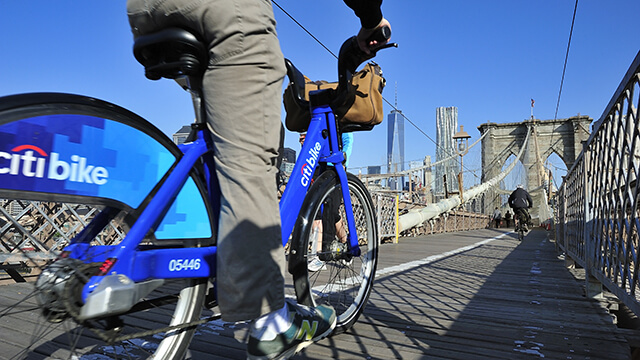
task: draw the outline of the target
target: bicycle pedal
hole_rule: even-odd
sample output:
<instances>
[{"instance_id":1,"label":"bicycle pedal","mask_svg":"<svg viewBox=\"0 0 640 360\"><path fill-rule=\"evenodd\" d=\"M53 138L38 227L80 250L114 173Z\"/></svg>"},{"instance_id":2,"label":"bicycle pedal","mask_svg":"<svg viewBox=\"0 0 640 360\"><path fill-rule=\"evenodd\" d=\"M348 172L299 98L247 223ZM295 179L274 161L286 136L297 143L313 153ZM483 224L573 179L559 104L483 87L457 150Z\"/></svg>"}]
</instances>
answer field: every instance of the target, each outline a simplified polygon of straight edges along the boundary
<instances>
[{"instance_id":1,"label":"bicycle pedal","mask_svg":"<svg viewBox=\"0 0 640 360\"><path fill-rule=\"evenodd\" d=\"M206 309L211 310L218 306L218 304L217 299L208 299L208 295L206 299L205 297L205 303L204 301L203 307Z\"/></svg>"},{"instance_id":2,"label":"bicycle pedal","mask_svg":"<svg viewBox=\"0 0 640 360\"><path fill-rule=\"evenodd\" d=\"M218 306L217 297L217 293L214 279L209 279L208 282L208 286L207 291L203 305L204 308L210 310Z\"/></svg>"}]
</instances>

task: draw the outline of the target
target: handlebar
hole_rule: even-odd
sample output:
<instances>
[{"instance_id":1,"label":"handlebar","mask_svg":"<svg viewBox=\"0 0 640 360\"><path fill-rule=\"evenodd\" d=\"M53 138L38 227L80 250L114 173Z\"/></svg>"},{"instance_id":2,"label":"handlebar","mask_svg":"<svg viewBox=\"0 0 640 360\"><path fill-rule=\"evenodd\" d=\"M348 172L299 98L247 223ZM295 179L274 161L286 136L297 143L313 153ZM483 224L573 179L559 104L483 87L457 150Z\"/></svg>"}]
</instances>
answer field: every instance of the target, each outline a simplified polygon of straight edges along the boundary
<instances>
[{"instance_id":1,"label":"handlebar","mask_svg":"<svg viewBox=\"0 0 640 360\"><path fill-rule=\"evenodd\" d=\"M377 52L380 50L392 47L397 47L397 43L388 43L377 48L371 49L369 55L360 49L356 36L352 36L343 43L340 49L338 59L338 68L339 82L338 91L343 90L351 80L352 77L359 65L366 61L375 57ZM391 30L387 25L377 30L366 40L370 41L375 40L379 42L387 41L391 35Z\"/></svg>"},{"instance_id":2,"label":"handlebar","mask_svg":"<svg viewBox=\"0 0 640 360\"><path fill-rule=\"evenodd\" d=\"M358 66L367 60L375 57L377 51L392 47L397 47L396 43L388 43L371 50L369 54L361 50L357 42L356 35L345 41L341 46L338 58L338 74L339 76L337 89L331 91L331 105L339 106L348 102L350 98L349 91L349 84ZM293 97L295 101L301 109L309 108L309 103L305 98L305 80L303 74L287 59L285 59L286 66ZM368 41L375 40L379 42L383 42L389 39L391 35L390 27L384 26L373 33ZM354 96L353 91L350 95Z\"/></svg>"}]
</instances>

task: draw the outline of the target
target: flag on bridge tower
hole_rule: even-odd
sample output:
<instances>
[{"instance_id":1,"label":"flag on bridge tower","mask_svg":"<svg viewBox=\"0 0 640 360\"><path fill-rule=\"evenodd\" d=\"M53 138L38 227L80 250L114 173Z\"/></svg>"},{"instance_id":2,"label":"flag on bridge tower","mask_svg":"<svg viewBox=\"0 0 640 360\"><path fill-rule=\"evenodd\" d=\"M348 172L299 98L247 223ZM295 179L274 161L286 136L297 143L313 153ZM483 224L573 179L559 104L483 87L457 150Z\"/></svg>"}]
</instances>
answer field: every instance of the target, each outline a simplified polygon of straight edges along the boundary
<instances>
[{"instance_id":1,"label":"flag on bridge tower","mask_svg":"<svg viewBox=\"0 0 640 360\"><path fill-rule=\"evenodd\" d=\"M534 118L533 111L535 100L531 98L531 119L533 120Z\"/></svg>"}]
</instances>

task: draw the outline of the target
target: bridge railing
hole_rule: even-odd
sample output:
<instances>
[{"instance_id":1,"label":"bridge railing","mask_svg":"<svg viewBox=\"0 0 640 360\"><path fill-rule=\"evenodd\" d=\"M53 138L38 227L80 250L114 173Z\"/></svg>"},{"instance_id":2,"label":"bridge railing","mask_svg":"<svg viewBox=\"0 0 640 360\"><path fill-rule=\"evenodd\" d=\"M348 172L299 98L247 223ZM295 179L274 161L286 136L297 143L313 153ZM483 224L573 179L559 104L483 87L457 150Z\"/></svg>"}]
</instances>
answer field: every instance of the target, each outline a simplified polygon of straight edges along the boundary
<instances>
[{"instance_id":1,"label":"bridge railing","mask_svg":"<svg viewBox=\"0 0 640 360\"><path fill-rule=\"evenodd\" d=\"M398 210L398 202L396 197L387 195L371 193L376 211L378 226L378 234L381 239L391 238L395 237L396 231L396 213Z\"/></svg>"},{"instance_id":2,"label":"bridge railing","mask_svg":"<svg viewBox=\"0 0 640 360\"><path fill-rule=\"evenodd\" d=\"M631 310L640 315L639 275L640 271L640 240L638 233L640 226L640 148L640 126L638 109L640 105L640 56L639 52L600 119L594 123L592 133L576 163L569 171L556 197L556 236L558 244L568 255L586 270L589 276L595 278L627 305Z\"/></svg>"},{"instance_id":3,"label":"bridge railing","mask_svg":"<svg viewBox=\"0 0 640 360\"><path fill-rule=\"evenodd\" d=\"M0 199L0 281L9 277L16 281L22 281L31 276L38 275L38 268L50 261L87 225L101 209L83 204L75 204L44 201L33 201L14 199ZM94 243L103 245L118 242L124 237L125 233L121 219L115 219L94 239Z\"/></svg>"},{"instance_id":4,"label":"bridge railing","mask_svg":"<svg viewBox=\"0 0 640 360\"><path fill-rule=\"evenodd\" d=\"M379 225L379 232L381 239L395 238L397 230L398 236L418 236L450 232L472 230L485 228L489 226L490 216L484 214L465 211L457 207L453 209L446 209L439 211L435 215L415 226L403 228L402 223L402 217L410 212L419 211L426 206L424 203L416 203L404 200L400 200L395 196L382 193L377 193L373 192L372 197L378 210L377 214Z\"/></svg>"},{"instance_id":5,"label":"bridge railing","mask_svg":"<svg viewBox=\"0 0 640 360\"><path fill-rule=\"evenodd\" d=\"M9 199L0 199L0 283L4 280L22 281L38 275L38 268L54 258L91 220L99 212L99 208L81 204L76 204ZM415 228L401 232L400 236L413 236L485 228L489 221L489 216L461 211L450 211ZM396 196L373 192L372 197L377 217L378 232L381 239L386 241L394 239L396 234L398 216L412 207L424 205L398 201ZM115 219L98 237L95 241L101 244L111 244L119 241L125 236L126 232L120 219Z\"/></svg>"}]
</instances>

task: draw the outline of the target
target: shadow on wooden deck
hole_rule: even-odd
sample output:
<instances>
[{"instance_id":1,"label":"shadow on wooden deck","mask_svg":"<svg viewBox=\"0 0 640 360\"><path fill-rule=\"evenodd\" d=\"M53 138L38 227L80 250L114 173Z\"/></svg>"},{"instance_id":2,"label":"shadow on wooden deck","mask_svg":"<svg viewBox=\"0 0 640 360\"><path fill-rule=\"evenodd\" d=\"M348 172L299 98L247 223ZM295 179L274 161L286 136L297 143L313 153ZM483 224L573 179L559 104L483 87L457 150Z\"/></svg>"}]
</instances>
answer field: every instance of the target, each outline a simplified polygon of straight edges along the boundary
<instances>
[{"instance_id":1,"label":"shadow on wooden deck","mask_svg":"<svg viewBox=\"0 0 640 360\"><path fill-rule=\"evenodd\" d=\"M408 267L395 272L381 271L364 314L350 331L323 340L309 347L293 359L609 359L630 359L630 349L625 339L617 333L610 316L598 303L584 296L582 287L565 267L543 229L530 232L521 244L514 235L498 230L482 230L418 238L402 239L400 243L383 245L381 255L385 266L423 259L419 266ZM245 359L246 324L231 324L220 321L213 321L199 327L191 347L192 359ZM26 330L11 330L15 323L0 321L3 342L0 346L0 359L14 358L17 348L12 343L19 343ZM66 335L61 334L38 346L37 353L29 355L26 359L55 358L62 343L66 341ZM453 242L472 246L454 255L431 260L428 249L444 247ZM99 360L123 351L107 346L100 346L93 351L101 354L82 356L83 360ZM12 298L12 292L4 292L0 298L0 306ZM497 235L503 236L483 244L477 243ZM81 338L81 345L89 344L90 338ZM7 286L15 291L25 284Z\"/></svg>"}]
</instances>

